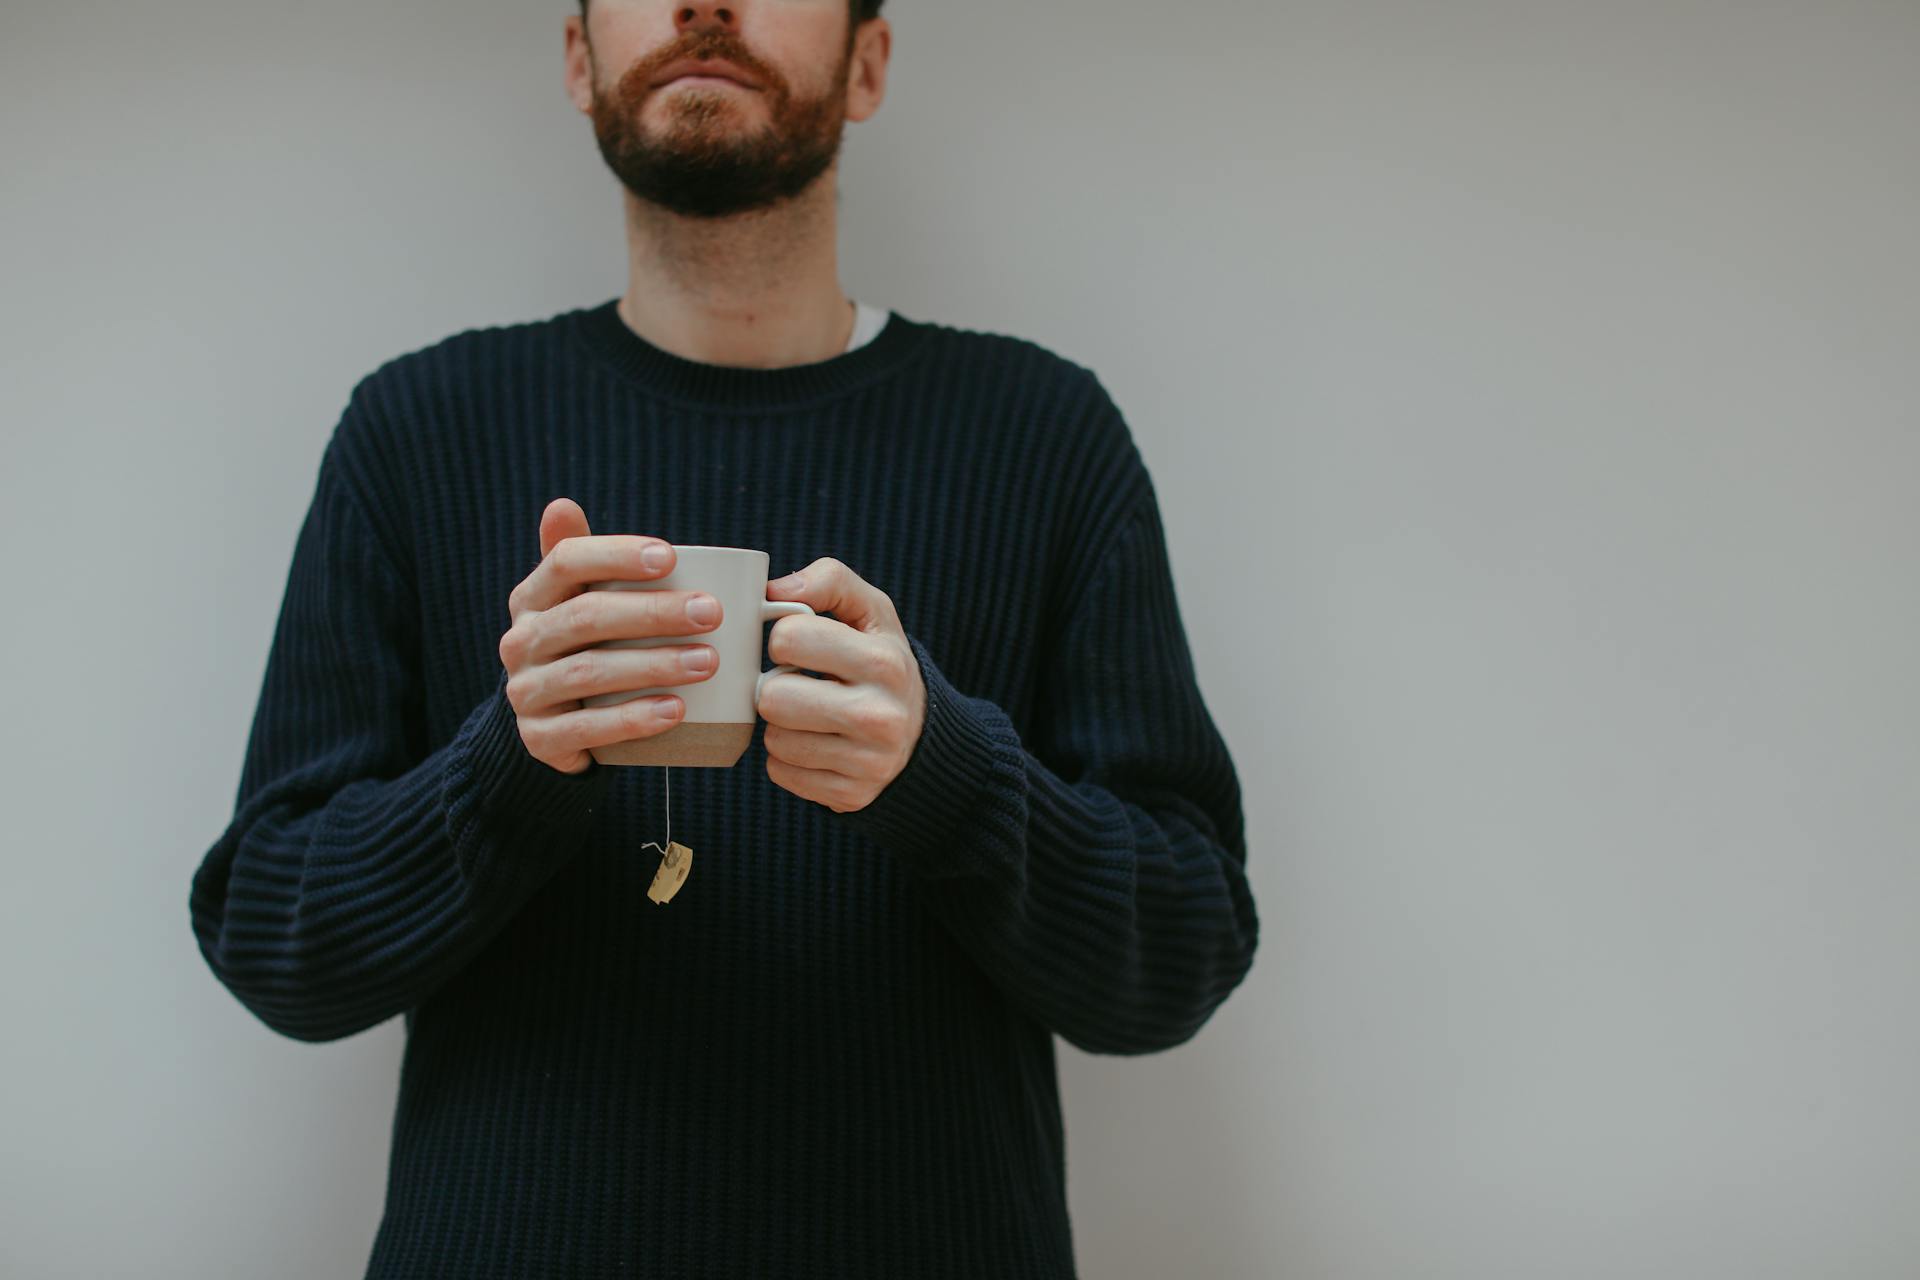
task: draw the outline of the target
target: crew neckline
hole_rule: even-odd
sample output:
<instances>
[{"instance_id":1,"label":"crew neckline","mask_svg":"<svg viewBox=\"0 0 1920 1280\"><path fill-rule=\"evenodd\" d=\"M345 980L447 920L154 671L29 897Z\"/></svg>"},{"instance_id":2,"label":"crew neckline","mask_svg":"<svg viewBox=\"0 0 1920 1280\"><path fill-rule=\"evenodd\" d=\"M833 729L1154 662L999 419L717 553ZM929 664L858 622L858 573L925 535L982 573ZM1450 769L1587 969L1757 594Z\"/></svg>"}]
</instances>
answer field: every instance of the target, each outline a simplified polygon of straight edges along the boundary
<instances>
[{"instance_id":1,"label":"crew neckline","mask_svg":"<svg viewBox=\"0 0 1920 1280\"><path fill-rule=\"evenodd\" d=\"M619 297L574 312L571 330L598 359L643 393L693 406L732 409L783 408L845 393L891 372L918 348L929 327L891 308L880 331L862 345L820 361L773 368L729 366L688 359L659 347L628 327L618 310Z\"/></svg>"}]
</instances>

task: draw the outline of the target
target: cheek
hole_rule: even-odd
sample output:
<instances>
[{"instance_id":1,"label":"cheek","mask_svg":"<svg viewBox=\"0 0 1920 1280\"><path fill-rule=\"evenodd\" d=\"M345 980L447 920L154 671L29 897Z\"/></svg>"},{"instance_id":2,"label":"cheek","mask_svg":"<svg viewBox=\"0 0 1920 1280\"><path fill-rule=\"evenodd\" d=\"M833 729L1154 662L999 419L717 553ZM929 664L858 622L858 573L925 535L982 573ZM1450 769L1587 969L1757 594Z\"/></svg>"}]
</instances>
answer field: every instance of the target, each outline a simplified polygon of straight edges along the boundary
<instances>
[{"instance_id":1,"label":"cheek","mask_svg":"<svg viewBox=\"0 0 1920 1280\"><path fill-rule=\"evenodd\" d=\"M818 94L843 55L850 10L846 0L770 0L751 11L747 25L742 27L742 39L751 51L780 75L796 94Z\"/></svg>"},{"instance_id":2,"label":"cheek","mask_svg":"<svg viewBox=\"0 0 1920 1280\"><path fill-rule=\"evenodd\" d=\"M596 77L604 92L608 92L640 61L647 59L678 38L670 7L632 7L595 0L590 30L593 58L597 67Z\"/></svg>"}]
</instances>

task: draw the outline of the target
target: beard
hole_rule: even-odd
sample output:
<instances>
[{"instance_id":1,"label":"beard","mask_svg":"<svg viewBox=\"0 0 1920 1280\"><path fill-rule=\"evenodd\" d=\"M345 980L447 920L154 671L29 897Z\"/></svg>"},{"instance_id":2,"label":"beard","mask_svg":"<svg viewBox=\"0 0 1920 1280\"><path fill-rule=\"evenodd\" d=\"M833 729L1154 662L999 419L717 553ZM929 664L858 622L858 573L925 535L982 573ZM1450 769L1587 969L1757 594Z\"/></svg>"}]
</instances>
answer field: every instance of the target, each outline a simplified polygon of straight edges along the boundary
<instances>
[{"instance_id":1,"label":"beard","mask_svg":"<svg viewBox=\"0 0 1920 1280\"><path fill-rule=\"evenodd\" d=\"M716 218L771 206L805 191L833 163L841 144L852 43L850 39L827 91L817 98L795 97L784 79L749 54L728 32L710 32L634 63L604 95L595 68L591 117L602 158L624 187L641 200L687 217ZM683 57L725 60L750 71L761 84L757 90L705 86L651 87L659 69ZM650 97L669 95L660 112L669 122L657 131L641 120ZM763 98L768 122L746 123L761 110L748 97Z\"/></svg>"}]
</instances>

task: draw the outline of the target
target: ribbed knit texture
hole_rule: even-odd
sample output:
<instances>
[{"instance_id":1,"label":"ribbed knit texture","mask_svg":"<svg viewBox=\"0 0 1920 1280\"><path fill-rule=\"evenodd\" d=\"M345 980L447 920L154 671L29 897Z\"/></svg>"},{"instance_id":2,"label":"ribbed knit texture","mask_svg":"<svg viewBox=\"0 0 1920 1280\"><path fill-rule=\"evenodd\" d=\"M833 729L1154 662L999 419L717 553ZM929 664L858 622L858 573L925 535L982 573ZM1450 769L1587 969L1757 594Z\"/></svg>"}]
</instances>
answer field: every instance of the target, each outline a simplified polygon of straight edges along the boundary
<instances>
[{"instance_id":1,"label":"ribbed knit texture","mask_svg":"<svg viewBox=\"0 0 1920 1280\"><path fill-rule=\"evenodd\" d=\"M1069 1277L1075 1275L1052 1035L1098 1054L1143 1054L1186 1042L1249 970L1258 940L1235 767L1197 688L1152 483L1121 415L1092 372L1032 342L893 316L870 343L821 362L767 370L705 364L671 354L628 330L611 301L535 322L466 331L388 362L357 384L326 446L294 550L230 822L192 878L191 925L213 973L265 1025L300 1041L334 1041L403 1014L408 1028L382 1218L367 1277ZM646 897L665 837L662 769L598 765L567 776L526 752L498 656L512 589L539 563L539 514L560 495L579 501L594 531L767 549L774 577L832 555L890 595L929 696L924 730L904 771L866 808L838 814L771 781L760 728L733 769L672 768L672 836L696 851L691 876L670 904Z\"/></svg>"}]
</instances>

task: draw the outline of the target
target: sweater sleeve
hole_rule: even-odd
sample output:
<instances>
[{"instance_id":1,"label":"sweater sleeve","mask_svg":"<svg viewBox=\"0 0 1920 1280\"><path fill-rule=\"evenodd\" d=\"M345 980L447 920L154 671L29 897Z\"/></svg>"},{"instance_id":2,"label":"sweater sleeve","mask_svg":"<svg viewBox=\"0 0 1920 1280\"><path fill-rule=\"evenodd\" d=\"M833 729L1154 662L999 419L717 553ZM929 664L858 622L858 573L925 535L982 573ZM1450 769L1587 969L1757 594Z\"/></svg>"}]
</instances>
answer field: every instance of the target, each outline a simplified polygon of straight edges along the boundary
<instances>
[{"instance_id":1,"label":"sweater sleeve","mask_svg":"<svg viewBox=\"0 0 1920 1280\"><path fill-rule=\"evenodd\" d=\"M1091 1053L1140 1054L1170 1048L1191 1038L1250 969L1259 927L1248 881L1240 791L1233 763L1197 688L1151 483L1143 483L1093 573L1080 582L1062 631L1041 661L1041 702L1030 742L1023 742L1002 707L956 689L917 636L908 635L928 693L923 733L902 772L866 807L839 815L889 849L930 886L929 906L1009 1000L1077 1047Z\"/></svg>"},{"instance_id":2,"label":"sweater sleeve","mask_svg":"<svg viewBox=\"0 0 1920 1280\"><path fill-rule=\"evenodd\" d=\"M351 1035L416 1006L466 963L583 841L606 790L608 769L595 762L577 776L552 768L526 751L505 688L506 670L444 745L427 748L416 596L342 462L342 432L336 431L323 456L310 507L298 534L243 763L234 815L193 876L188 905L198 946L218 979L266 1025L296 1040L327 1041Z\"/></svg>"}]
</instances>

